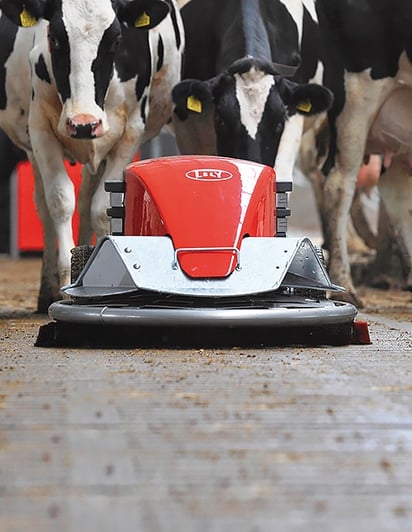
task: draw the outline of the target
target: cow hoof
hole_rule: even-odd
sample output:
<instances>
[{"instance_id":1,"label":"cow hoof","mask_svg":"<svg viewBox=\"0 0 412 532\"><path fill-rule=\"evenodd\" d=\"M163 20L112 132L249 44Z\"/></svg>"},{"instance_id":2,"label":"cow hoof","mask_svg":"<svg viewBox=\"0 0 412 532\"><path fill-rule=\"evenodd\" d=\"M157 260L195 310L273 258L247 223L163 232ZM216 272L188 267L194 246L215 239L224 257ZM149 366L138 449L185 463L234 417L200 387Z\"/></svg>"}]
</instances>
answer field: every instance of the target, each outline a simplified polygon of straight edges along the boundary
<instances>
[{"instance_id":1,"label":"cow hoof","mask_svg":"<svg viewBox=\"0 0 412 532\"><path fill-rule=\"evenodd\" d=\"M49 306L55 301L53 299L47 296L45 296L39 295L37 302L37 308L36 313L41 314L48 314L48 310Z\"/></svg>"},{"instance_id":2,"label":"cow hoof","mask_svg":"<svg viewBox=\"0 0 412 532\"><path fill-rule=\"evenodd\" d=\"M334 293L332 297L333 300L340 301L348 303L350 303L356 307L357 309L361 309L365 307L365 306L361 298L353 291L346 291L344 292L338 293Z\"/></svg>"},{"instance_id":3,"label":"cow hoof","mask_svg":"<svg viewBox=\"0 0 412 532\"><path fill-rule=\"evenodd\" d=\"M50 305L54 302L59 300L62 299L62 294L59 290L54 296L48 293L44 293L40 292L38 296L37 303L37 308L36 313L41 314L48 314L48 309Z\"/></svg>"}]
</instances>

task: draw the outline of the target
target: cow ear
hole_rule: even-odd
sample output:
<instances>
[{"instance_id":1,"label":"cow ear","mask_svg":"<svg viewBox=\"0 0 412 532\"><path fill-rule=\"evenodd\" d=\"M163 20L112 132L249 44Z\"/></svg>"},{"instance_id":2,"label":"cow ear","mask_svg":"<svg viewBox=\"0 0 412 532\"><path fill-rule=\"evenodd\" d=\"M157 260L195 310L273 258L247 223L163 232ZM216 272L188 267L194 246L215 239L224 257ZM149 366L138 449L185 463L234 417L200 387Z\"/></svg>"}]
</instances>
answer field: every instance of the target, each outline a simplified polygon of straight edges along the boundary
<instances>
[{"instance_id":1,"label":"cow ear","mask_svg":"<svg viewBox=\"0 0 412 532\"><path fill-rule=\"evenodd\" d=\"M167 3L162 0L133 0L127 3L120 4L117 9L117 15L120 21L124 23L129 27L147 30L151 29L158 25L169 13L170 9Z\"/></svg>"},{"instance_id":2,"label":"cow ear","mask_svg":"<svg viewBox=\"0 0 412 532\"><path fill-rule=\"evenodd\" d=\"M39 19L43 17L46 6L46 0L39 0L35 1L31 0L20 0L16 1L10 0L0 0L0 8L3 14L15 24L21 27L30 27L34 26L38 23Z\"/></svg>"},{"instance_id":3,"label":"cow ear","mask_svg":"<svg viewBox=\"0 0 412 532\"><path fill-rule=\"evenodd\" d=\"M175 112L180 119L185 120L190 113L204 114L210 112L213 106L212 94L211 92L209 83L207 82L194 79L187 79L175 85L172 91L172 96L175 106Z\"/></svg>"},{"instance_id":4,"label":"cow ear","mask_svg":"<svg viewBox=\"0 0 412 532\"><path fill-rule=\"evenodd\" d=\"M333 93L325 87L315 84L305 84L301 85L296 85L294 89L291 92L287 102L290 111L294 111L300 114L308 116L320 113L328 110L331 106L333 102Z\"/></svg>"}]
</instances>

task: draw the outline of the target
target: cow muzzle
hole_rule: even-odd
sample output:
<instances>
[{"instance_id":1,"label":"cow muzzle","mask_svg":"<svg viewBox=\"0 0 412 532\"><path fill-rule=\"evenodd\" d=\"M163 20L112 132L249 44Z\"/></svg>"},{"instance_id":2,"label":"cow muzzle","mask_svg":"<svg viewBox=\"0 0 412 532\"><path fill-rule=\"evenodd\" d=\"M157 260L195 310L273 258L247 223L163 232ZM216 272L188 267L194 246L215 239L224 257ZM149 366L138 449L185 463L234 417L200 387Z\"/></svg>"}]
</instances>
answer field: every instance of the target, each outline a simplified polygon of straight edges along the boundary
<instances>
[{"instance_id":1,"label":"cow muzzle","mask_svg":"<svg viewBox=\"0 0 412 532\"><path fill-rule=\"evenodd\" d=\"M79 139L93 139L98 138L103 136L105 132L103 126L102 120L90 115L78 115L71 118L67 118L66 123L66 135L72 138Z\"/></svg>"}]
</instances>

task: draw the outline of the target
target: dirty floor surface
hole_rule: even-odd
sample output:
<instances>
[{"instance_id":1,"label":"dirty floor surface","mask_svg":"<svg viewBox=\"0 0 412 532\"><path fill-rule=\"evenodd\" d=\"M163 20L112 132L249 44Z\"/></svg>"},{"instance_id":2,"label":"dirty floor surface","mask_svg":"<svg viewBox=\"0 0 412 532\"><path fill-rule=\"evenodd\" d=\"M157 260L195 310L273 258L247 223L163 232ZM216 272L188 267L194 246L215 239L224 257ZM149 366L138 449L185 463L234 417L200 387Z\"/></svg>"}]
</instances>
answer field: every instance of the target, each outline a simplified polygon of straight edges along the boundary
<instances>
[{"instance_id":1,"label":"dirty floor surface","mask_svg":"<svg viewBox=\"0 0 412 532\"><path fill-rule=\"evenodd\" d=\"M33 345L40 325L48 322L47 317L34 314L39 267L38 259L0 259L0 532L210 532L313 532L412 531L412 297L408 293L364 290L368 306L362 314L369 322L373 345L337 347L307 347L207 349L100 349L38 348Z\"/></svg>"}]
</instances>

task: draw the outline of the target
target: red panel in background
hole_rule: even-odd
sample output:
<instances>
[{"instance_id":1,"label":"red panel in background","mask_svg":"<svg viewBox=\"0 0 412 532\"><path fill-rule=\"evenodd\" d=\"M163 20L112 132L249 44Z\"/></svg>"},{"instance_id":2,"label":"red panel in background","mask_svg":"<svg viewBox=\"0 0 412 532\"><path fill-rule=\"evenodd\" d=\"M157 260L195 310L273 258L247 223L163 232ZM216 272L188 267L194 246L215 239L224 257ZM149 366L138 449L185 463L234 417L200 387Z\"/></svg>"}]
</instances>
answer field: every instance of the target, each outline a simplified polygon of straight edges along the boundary
<instances>
[{"instance_id":1,"label":"red panel in background","mask_svg":"<svg viewBox=\"0 0 412 532\"><path fill-rule=\"evenodd\" d=\"M19 163L16 170L17 176L17 181L16 185L17 191L17 251L22 252L38 252L43 250L43 238L41 221L36 211L34 200L34 178L32 168L29 162L25 161ZM81 180L81 170L82 166L80 164L72 165L66 162L65 165L69 175L74 183L77 198ZM76 210L73 219L73 229L76 240L78 234L79 222L79 218Z\"/></svg>"}]
</instances>

